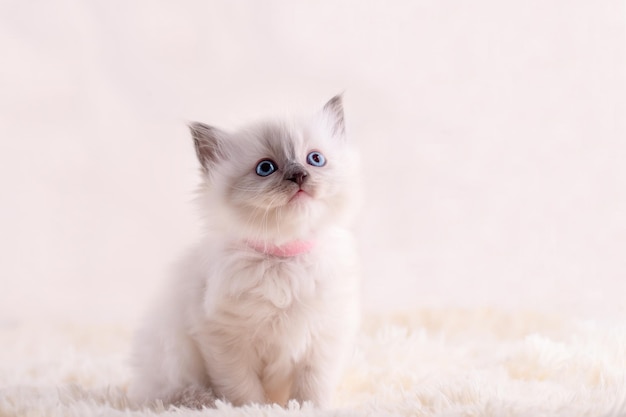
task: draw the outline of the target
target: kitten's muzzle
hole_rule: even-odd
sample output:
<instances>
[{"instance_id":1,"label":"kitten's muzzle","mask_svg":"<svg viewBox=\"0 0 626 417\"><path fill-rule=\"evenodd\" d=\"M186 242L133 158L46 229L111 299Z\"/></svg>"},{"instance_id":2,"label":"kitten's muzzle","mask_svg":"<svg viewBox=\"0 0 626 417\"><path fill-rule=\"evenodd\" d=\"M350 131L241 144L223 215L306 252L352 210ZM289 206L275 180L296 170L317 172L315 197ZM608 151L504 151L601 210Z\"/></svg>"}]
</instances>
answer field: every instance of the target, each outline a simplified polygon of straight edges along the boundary
<instances>
[{"instance_id":1,"label":"kitten's muzzle","mask_svg":"<svg viewBox=\"0 0 626 417\"><path fill-rule=\"evenodd\" d=\"M308 176L308 172L300 165L296 165L288 168L285 173L284 178L286 180L294 182L300 186L307 180Z\"/></svg>"}]
</instances>

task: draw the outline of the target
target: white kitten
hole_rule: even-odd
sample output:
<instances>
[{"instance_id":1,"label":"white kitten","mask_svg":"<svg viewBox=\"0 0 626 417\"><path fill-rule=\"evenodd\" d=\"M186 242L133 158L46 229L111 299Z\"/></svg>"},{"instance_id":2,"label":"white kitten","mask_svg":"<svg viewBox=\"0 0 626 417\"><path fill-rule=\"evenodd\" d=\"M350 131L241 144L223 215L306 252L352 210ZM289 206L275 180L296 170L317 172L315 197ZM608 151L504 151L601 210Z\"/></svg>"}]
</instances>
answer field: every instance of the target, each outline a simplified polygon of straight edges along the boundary
<instances>
[{"instance_id":1,"label":"white kitten","mask_svg":"<svg viewBox=\"0 0 626 417\"><path fill-rule=\"evenodd\" d=\"M286 403L290 398L327 407L340 374L342 361L349 352L358 321L357 264L352 237L346 228L352 211L356 188L356 158L346 141L341 96L335 96L313 118L305 122L264 122L231 134L200 123L190 125L203 176L199 201L208 226L202 243L182 262L172 283L136 337L133 358L136 374L130 388L130 397L141 404L156 400L188 406L210 406L215 399L224 399L236 405L251 403Z\"/></svg>"}]
</instances>

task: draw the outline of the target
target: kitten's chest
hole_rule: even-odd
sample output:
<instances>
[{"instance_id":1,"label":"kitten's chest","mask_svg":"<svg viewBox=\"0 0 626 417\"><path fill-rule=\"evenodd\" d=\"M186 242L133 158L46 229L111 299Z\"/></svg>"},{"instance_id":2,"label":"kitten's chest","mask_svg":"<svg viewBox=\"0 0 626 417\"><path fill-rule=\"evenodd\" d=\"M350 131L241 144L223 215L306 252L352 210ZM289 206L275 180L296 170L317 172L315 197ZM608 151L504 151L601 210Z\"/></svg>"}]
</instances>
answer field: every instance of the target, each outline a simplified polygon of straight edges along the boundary
<instances>
[{"instance_id":1,"label":"kitten's chest","mask_svg":"<svg viewBox=\"0 0 626 417\"><path fill-rule=\"evenodd\" d=\"M346 317L345 306L349 306L356 293L354 283L353 264L349 262L350 256L327 244L322 251L309 253L298 257L284 258L252 253L248 251L223 253L207 278L203 305L207 328L217 334L228 334L229 338L253 345L261 357L268 352L282 352L290 358L301 357L311 340L326 328L334 326Z\"/></svg>"},{"instance_id":2,"label":"kitten's chest","mask_svg":"<svg viewBox=\"0 0 626 417\"><path fill-rule=\"evenodd\" d=\"M247 342L255 345L259 355L263 356L265 351L272 352L284 351L299 357L305 349L311 335L322 322L321 317L326 314L325 279L321 276L319 266L311 259L274 259L270 257L256 259L247 258L222 269L221 286L215 288L215 293L209 295L208 317L211 323L223 330L227 327L234 337L243 337ZM272 344L279 343L281 350Z\"/></svg>"},{"instance_id":3,"label":"kitten's chest","mask_svg":"<svg viewBox=\"0 0 626 417\"><path fill-rule=\"evenodd\" d=\"M221 284L218 290L219 296L228 301L228 305L234 308L247 308L246 304L253 303L257 309L286 309L296 307L297 303L305 302L309 303L323 295L325 277L320 264L321 260L309 255L287 258L260 255L252 256L248 256L233 260L227 263L222 271Z\"/></svg>"}]
</instances>

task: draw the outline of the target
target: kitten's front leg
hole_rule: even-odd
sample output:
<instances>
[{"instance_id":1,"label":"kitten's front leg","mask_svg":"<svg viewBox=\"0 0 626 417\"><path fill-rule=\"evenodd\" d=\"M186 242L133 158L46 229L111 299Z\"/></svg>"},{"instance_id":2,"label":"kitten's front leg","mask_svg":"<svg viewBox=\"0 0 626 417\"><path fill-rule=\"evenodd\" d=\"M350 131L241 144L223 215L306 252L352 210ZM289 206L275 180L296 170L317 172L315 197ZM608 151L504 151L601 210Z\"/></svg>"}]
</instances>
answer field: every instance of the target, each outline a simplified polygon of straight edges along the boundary
<instances>
[{"instance_id":1,"label":"kitten's front leg","mask_svg":"<svg viewBox=\"0 0 626 417\"><path fill-rule=\"evenodd\" d=\"M230 402L236 406L240 406L248 404L266 404L266 395L258 375L254 372L248 369L239 368L230 370L223 368L218 371L212 370L211 379L214 381L212 385L218 396Z\"/></svg>"},{"instance_id":2,"label":"kitten's front leg","mask_svg":"<svg viewBox=\"0 0 626 417\"><path fill-rule=\"evenodd\" d=\"M292 388L292 393L291 397L301 403L308 401L319 407L324 408L329 406L331 401L333 391L337 383L339 373L338 364L339 361L331 355L320 352L314 352L297 368Z\"/></svg>"},{"instance_id":3,"label":"kitten's front leg","mask_svg":"<svg viewBox=\"0 0 626 417\"><path fill-rule=\"evenodd\" d=\"M218 398L222 398L237 406L254 403L261 404L266 403L266 395L259 377L258 369L260 365L256 356L250 350L249 343L225 344L216 343L216 340L211 340L211 344L204 344L201 348L202 354L205 360L206 367L213 390Z\"/></svg>"}]
</instances>

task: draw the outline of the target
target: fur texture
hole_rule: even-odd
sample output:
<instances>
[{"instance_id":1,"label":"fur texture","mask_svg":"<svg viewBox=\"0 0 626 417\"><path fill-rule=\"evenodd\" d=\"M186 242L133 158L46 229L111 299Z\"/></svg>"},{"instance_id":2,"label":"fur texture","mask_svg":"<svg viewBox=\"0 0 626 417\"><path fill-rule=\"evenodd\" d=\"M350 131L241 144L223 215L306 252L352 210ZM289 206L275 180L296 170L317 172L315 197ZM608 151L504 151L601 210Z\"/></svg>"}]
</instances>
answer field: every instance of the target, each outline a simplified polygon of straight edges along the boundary
<instances>
[{"instance_id":1,"label":"fur texture","mask_svg":"<svg viewBox=\"0 0 626 417\"><path fill-rule=\"evenodd\" d=\"M356 159L346 140L341 96L332 98L311 120L262 122L231 134L200 123L193 123L190 127L203 173L199 201L206 224L205 238L181 263L167 291L149 315L144 327L137 333L132 361L137 372L129 393L135 402L144 403L157 400L184 405L209 405L215 399L223 399L235 405L254 403L286 404L288 400L309 401L318 406L327 406L340 373L342 363L350 349L358 323L357 264L353 241L347 227L352 213L356 187ZM259 250L260 245L266 248L307 248L303 252Z\"/></svg>"},{"instance_id":2,"label":"fur texture","mask_svg":"<svg viewBox=\"0 0 626 417\"><path fill-rule=\"evenodd\" d=\"M520 417L530 416L569 417L626 417L626 327L618 317L600 321L575 319L572 314L554 315L538 312L502 311L483 308L464 309L440 308L365 317L355 348L336 392L331 409L324 410L291 402L285 408L269 405L254 405L239 407L217 402L215 410L195 410L159 405L137 408L130 405L125 394L129 376L125 362L131 333L126 319L106 324L98 323L94 317L87 316L40 321L0 322L0 417L83 417L87 416L120 417L329 417L385 416L406 417L477 416ZM199 393L191 391L183 394L203 400ZM81 290L69 288L78 297ZM553 299L564 295L555 291Z\"/></svg>"}]
</instances>

